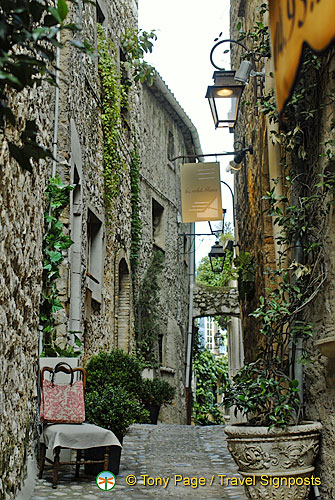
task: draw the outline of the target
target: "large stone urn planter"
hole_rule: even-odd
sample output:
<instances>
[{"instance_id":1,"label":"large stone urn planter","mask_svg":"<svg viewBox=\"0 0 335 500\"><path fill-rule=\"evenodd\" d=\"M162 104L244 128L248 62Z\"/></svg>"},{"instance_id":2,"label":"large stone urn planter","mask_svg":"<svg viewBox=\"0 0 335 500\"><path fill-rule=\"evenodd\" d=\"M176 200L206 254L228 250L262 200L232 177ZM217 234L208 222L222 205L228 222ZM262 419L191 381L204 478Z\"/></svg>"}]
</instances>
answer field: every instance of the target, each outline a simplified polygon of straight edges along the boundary
<instances>
[{"instance_id":1,"label":"large stone urn planter","mask_svg":"<svg viewBox=\"0 0 335 500\"><path fill-rule=\"evenodd\" d=\"M320 434L322 426L319 422L307 422L296 426L290 426L284 430L280 429L272 429L268 431L267 427L258 427L243 425L230 425L225 427L227 438L228 449L239 468L240 480L244 485L247 497L251 500L303 500L307 499L312 484L320 484L312 474L314 470L313 462L318 451Z\"/></svg>"}]
</instances>

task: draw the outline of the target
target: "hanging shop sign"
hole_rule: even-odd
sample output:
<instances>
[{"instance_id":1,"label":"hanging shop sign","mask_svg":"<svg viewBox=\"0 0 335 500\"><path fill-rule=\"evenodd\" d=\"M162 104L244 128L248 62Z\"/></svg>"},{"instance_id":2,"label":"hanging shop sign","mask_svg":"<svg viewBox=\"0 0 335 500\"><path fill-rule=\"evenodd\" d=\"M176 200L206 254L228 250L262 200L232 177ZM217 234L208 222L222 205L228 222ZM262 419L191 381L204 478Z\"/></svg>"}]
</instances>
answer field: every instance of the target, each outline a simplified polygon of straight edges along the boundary
<instances>
[{"instance_id":1,"label":"hanging shop sign","mask_svg":"<svg viewBox=\"0 0 335 500\"><path fill-rule=\"evenodd\" d=\"M222 205L221 196L220 173L219 163L214 162L210 163L190 163L181 165L180 170L182 205L182 218L184 223L192 222L205 221L222 220Z\"/></svg>"},{"instance_id":2,"label":"hanging shop sign","mask_svg":"<svg viewBox=\"0 0 335 500\"><path fill-rule=\"evenodd\" d=\"M272 47L272 56L274 64L278 110L281 114L293 88L298 72L300 60L304 44L309 45L314 51L321 52L335 39L335 0L269 0L269 13Z\"/></svg>"}]
</instances>

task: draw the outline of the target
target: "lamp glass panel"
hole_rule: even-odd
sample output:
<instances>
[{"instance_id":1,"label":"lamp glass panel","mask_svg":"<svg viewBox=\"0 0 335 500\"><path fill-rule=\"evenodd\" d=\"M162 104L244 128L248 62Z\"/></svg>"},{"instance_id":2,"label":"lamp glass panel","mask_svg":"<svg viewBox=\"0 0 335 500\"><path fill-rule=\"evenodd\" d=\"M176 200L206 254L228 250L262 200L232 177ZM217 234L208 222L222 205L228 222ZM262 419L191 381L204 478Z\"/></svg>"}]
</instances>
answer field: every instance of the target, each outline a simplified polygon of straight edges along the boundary
<instances>
[{"instance_id":1,"label":"lamp glass panel","mask_svg":"<svg viewBox=\"0 0 335 500\"><path fill-rule=\"evenodd\" d=\"M236 96L231 98L216 98L215 100L218 118L218 122L227 122L226 126L230 123L234 124L236 117L237 105L238 99Z\"/></svg>"},{"instance_id":2,"label":"lamp glass panel","mask_svg":"<svg viewBox=\"0 0 335 500\"><path fill-rule=\"evenodd\" d=\"M209 97L208 99L212 115L215 125L217 128L218 121L218 117L216 108L215 103L215 101L213 97Z\"/></svg>"},{"instance_id":3,"label":"lamp glass panel","mask_svg":"<svg viewBox=\"0 0 335 500\"><path fill-rule=\"evenodd\" d=\"M222 257L214 257L216 258L210 257L210 261L212 270L214 274L222 273L224 265L224 258Z\"/></svg>"}]
</instances>

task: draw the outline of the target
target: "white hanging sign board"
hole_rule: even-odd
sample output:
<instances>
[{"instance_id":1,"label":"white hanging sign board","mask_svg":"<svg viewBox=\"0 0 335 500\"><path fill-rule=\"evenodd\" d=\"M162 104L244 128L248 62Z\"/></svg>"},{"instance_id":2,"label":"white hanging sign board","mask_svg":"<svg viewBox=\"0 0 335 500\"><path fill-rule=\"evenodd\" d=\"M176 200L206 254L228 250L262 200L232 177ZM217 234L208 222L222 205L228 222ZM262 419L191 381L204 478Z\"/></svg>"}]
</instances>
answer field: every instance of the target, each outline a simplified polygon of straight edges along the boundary
<instances>
[{"instance_id":1,"label":"white hanging sign board","mask_svg":"<svg viewBox=\"0 0 335 500\"><path fill-rule=\"evenodd\" d=\"M182 208L182 218L184 223L206 221L222 220L222 207L219 162L205 163L198 163L189 163L181 165L180 169Z\"/></svg>"}]
</instances>

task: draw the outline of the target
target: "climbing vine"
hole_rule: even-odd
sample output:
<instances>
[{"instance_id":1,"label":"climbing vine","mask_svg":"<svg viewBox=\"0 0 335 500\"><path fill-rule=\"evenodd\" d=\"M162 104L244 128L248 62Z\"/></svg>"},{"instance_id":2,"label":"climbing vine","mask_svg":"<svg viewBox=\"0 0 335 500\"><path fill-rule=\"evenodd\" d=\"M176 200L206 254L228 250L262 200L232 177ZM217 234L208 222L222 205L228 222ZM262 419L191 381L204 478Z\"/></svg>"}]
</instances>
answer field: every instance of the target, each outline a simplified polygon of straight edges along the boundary
<instances>
[{"instance_id":1,"label":"climbing vine","mask_svg":"<svg viewBox=\"0 0 335 500\"><path fill-rule=\"evenodd\" d=\"M146 367L155 367L158 362L156 353L157 349L157 342L159 334L162 330L161 317L159 310L160 285L159 278L162 272L164 263L164 255L162 251L158 249L154 249L153 255L140 286L137 304L137 319L136 323L137 353L138 357Z\"/></svg>"},{"instance_id":2,"label":"climbing vine","mask_svg":"<svg viewBox=\"0 0 335 500\"><path fill-rule=\"evenodd\" d=\"M69 192L74 188L70 185L64 184L59 177L49 179L46 189L46 194L49 204L44 216L44 229L45 233L43 241L43 266L42 289L42 295L40 307L40 325L42 326L43 338L43 348L42 355L47 356L74 355L74 348L70 345L63 349L57 342L54 313L64 308L59 298L59 293L57 289L56 282L60 275L60 267L64 259L63 252L71 246L74 242L65 234L63 224L60 219L63 209L69 204ZM79 347L79 339L75 338L76 342Z\"/></svg>"},{"instance_id":3,"label":"climbing vine","mask_svg":"<svg viewBox=\"0 0 335 500\"><path fill-rule=\"evenodd\" d=\"M270 47L270 36L269 27L261 21L257 21L251 29L246 31L242 30L242 23L238 22L236 28L239 33L238 37L238 41L248 42L250 48L247 52L243 54L244 57L252 59L257 61L265 57L269 57L271 52ZM263 3L256 9L261 17L264 13L268 11L268 3Z\"/></svg>"},{"instance_id":4,"label":"climbing vine","mask_svg":"<svg viewBox=\"0 0 335 500\"><path fill-rule=\"evenodd\" d=\"M224 403L228 406L235 406L244 413L251 424L284 427L300 419L302 415L298 382L294 377L295 361L305 363L308 359L308 351L304 350L300 359L296 360L296 347L299 342L308 340L312 335L314 326L310 319L308 307L326 282L326 271L324 259L324 244L327 234L327 216L334 197L335 180L334 173L334 146L330 138L333 131L333 124L329 130L329 139L321 143L319 135L322 109L334 101L334 96L325 95L322 88L323 70L327 68L327 55L316 56L307 47L304 52L299 79L280 123L280 128L272 131L273 141L279 144L284 175L275 180L275 184L282 183L284 194L276 197L276 184L264 197L268 203L268 215L274 218L274 222L280 229L278 240L281 249L278 269L268 269L269 285L256 310L250 314L259 321L259 330L263 335L257 359L243 367L233 379L227 383ZM272 91L262 103L262 112L270 115L271 121L278 122L279 118L274 108L274 92ZM322 165L321 156L329 160Z\"/></svg>"},{"instance_id":5,"label":"climbing vine","mask_svg":"<svg viewBox=\"0 0 335 500\"><path fill-rule=\"evenodd\" d=\"M115 62L116 58L116 50L112 42L108 40L104 29L98 24L98 39L99 61L98 65L103 92L102 101L102 113L101 117L104 136L104 166L105 188L105 198L107 209L107 215L111 219L112 213L113 202L119 191L120 177L124 166L122 161L118 144L121 127L121 107L127 103L127 98L120 81L120 77L117 70Z\"/></svg>"},{"instance_id":6,"label":"climbing vine","mask_svg":"<svg viewBox=\"0 0 335 500\"><path fill-rule=\"evenodd\" d=\"M119 187L122 173L127 168L120 154L119 141L122 128L122 112L129 108L128 96L133 80L152 84L153 80L154 70L143 58L146 52L151 52L153 47L152 39L156 40L156 36L153 31L149 33L134 29L128 30L121 40L121 45L124 51L125 60L120 60L121 72L117 68L116 63L117 57L115 45L108 39L102 26L98 25L99 71L103 90L102 105L102 122L104 137L104 160L105 196L108 214L111 218L113 203L119 192ZM132 266L136 266L138 255L141 230L139 216L139 169L140 161L137 147L136 132L134 129L133 138L133 149L131 153L131 164L130 173L132 193L132 211L133 215L132 224Z\"/></svg>"}]
</instances>

